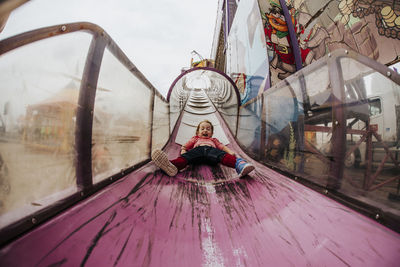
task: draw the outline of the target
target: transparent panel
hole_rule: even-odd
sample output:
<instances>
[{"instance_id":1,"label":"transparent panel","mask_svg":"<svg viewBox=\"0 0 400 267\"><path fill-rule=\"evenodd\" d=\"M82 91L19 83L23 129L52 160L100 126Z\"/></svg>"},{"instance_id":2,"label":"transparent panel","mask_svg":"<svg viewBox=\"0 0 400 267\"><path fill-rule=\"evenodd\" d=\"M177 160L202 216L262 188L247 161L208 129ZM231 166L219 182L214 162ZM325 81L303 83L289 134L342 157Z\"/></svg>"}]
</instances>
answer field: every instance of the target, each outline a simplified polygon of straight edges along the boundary
<instances>
[{"instance_id":1,"label":"transparent panel","mask_svg":"<svg viewBox=\"0 0 400 267\"><path fill-rule=\"evenodd\" d=\"M347 194L360 199L376 206L384 206L394 209L396 214L400 215L399 189L400 159L399 139L400 131L400 86L392 81L387 77L360 63L349 58L342 58L341 62L344 79L347 105L347 122L345 170L341 190Z\"/></svg>"},{"instance_id":2,"label":"transparent panel","mask_svg":"<svg viewBox=\"0 0 400 267\"><path fill-rule=\"evenodd\" d=\"M186 83L186 76L183 76L182 78L178 80L172 89L171 92L169 102L170 100L170 132L172 132L179 117L181 111L184 107L188 98L190 90L187 86Z\"/></svg>"},{"instance_id":3,"label":"transparent panel","mask_svg":"<svg viewBox=\"0 0 400 267\"><path fill-rule=\"evenodd\" d=\"M159 96L155 95L154 106L153 120L152 133L152 150L157 149L161 149L165 145L169 138L169 107L168 103L162 100Z\"/></svg>"},{"instance_id":4,"label":"transparent panel","mask_svg":"<svg viewBox=\"0 0 400 267\"><path fill-rule=\"evenodd\" d=\"M276 65L270 68L270 66L267 50L274 51L269 49L264 32L264 24L260 15L265 14L265 12L260 12L259 6L256 0L246 2L234 1L226 1L227 3L232 2L238 2L239 4L234 20L228 34L225 46L226 64L225 69L227 74L234 80L239 91L242 104L256 97L259 93L264 91L264 87L263 80L270 74L270 70L274 70ZM263 4L271 2L263 0ZM284 56L279 58L281 62ZM280 2L276 0L275 4ZM285 40L286 38L281 38Z\"/></svg>"},{"instance_id":5,"label":"transparent panel","mask_svg":"<svg viewBox=\"0 0 400 267\"><path fill-rule=\"evenodd\" d=\"M82 73L91 39L91 35L84 33L72 33L36 42L11 51L0 57L0 170L0 227L40 209L76 191L76 181L74 161L75 155L74 151L76 110Z\"/></svg>"},{"instance_id":6,"label":"transparent panel","mask_svg":"<svg viewBox=\"0 0 400 267\"><path fill-rule=\"evenodd\" d=\"M330 97L331 93L328 68L323 61L311 68L304 69L274 87L269 89L259 97L251 101L240 108L238 139L244 149L254 157L268 164L291 172L295 174L304 176L316 174L315 179L322 184L327 184L323 180L330 166L325 164L326 156L319 152L320 147L316 142L316 133L313 126L324 123L323 118L331 119Z\"/></svg>"},{"instance_id":7,"label":"transparent panel","mask_svg":"<svg viewBox=\"0 0 400 267\"><path fill-rule=\"evenodd\" d=\"M261 158L260 157L261 149L261 139L262 123L261 119L262 107L262 98L255 98L244 105L240 108L240 112L238 126L237 137L238 141L245 149L248 154L257 159Z\"/></svg>"},{"instance_id":8,"label":"transparent panel","mask_svg":"<svg viewBox=\"0 0 400 267\"><path fill-rule=\"evenodd\" d=\"M299 131L303 128L303 106L301 105L302 99L299 93L300 89L299 83L294 82L290 83L281 83L281 86L267 91L263 94L264 98L265 112L265 142L266 146L263 150L263 159L272 164L291 171L299 171L301 164L300 159L303 148L303 132Z\"/></svg>"},{"instance_id":9,"label":"transparent panel","mask_svg":"<svg viewBox=\"0 0 400 267\"><path fill-rule=\"evenodd\" d=\"M93 124L92 157L92 170L95 183L117 173L121 170L131 166L148 158L150 149L150 133L149 120L151 97L151 90L141 81L135 76L116 58L106 49L101 66L95 101Z\"/></svg>"},{"instance_id":10,"label":"transparent panel","mask_svg":"<svg viewBox=\"0 0 400 267\"><path fill-rule=\"evenodd\" d=\"M332 118L331 87L330 87L328 67L324 61L320 61L311 67L303 69L294 75L289 77L274 87L268 90L263 94L265 107L265 137L262 161L274 166L292 173L299 176L305 177L322 186L326 186L328 181L330 166L329 155L326 148L331 146L327 128L331 124Z\"/></svg>"},{"instance_id":11,"label":"transparent panel","mask_svg":"<svg viewBox=\"0 0 400 267\"><path fill-rule=\"evenodd\" d=\"M202 76L207 76L210 81L210 87L206 91L208 95L224 119L227 123L232 133L236 132L237 125L237 121L238 109L239 101L238 96L233 85L222 75L216 72L212 71L205 71Z\"/></svg>"},{"instance_id":12,"label":"transparent panel","mask_svg":"<svg viewBox=\"0 0 400 267\"><path fill-rule=\"evenodd\" d=\"M297 140L300 141L302 136L303 147L297 147L297 164L296 175L306 176L315 183L325 187L328 182L331 158L330 151L331 142L332 108L332 89L330 85L329 68L324 62L322 65L316 66L302 70L297 76L297 78L289 78L288 82L300 97L302 100L302 106L304 117L304 121L303 125L296 124L299 130Z\"/></svg>"},{"instance_id":13,"label":"transparent panel","mask_svg":"<svg viewBox=\"0 0 400 267\"><path fill-rule=\"evenodd\" d=\"M399 215L400 180L400 86L391 81L388 77L350 58L344 58L340 60L344 80L341 103L335 96L330 85L330 71L337 66L333 64L329 66L323 61L304 69L263 93L263 95L249 102L240 109L238 139L243 148L253 157L294 175L303 177L323 187L339 191L353 198ZM343 114L343 124L339 114ZM343 148L344 157L339 148Z\"/></svg>"}]
</instances>

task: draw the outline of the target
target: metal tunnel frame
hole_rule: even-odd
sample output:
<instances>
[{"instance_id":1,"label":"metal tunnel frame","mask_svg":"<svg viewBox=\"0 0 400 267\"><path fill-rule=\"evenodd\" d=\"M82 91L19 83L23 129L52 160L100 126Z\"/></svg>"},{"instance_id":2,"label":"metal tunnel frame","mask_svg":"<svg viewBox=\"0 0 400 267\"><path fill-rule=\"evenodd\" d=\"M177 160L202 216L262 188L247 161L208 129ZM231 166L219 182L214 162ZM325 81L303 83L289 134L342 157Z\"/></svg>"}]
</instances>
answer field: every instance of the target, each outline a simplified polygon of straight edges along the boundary
<instances>
[{"instance_id":1,"label":"metal tunnel frame","mask_svg":"<svg viewBox=\"0 0 400 267\"><path fill-rule=\"evenodd\" d=\"M238 102L239 107L241 102L240 99L240 94L238 89L235 83L228 75L221 71L217 69L209 67L194 67L196 68L192 68L181 73L172 83L168 91L167 96L167 101L169 101L173 89L178 81L184 76L191 72L201 70L206 70L215 72L219 74L228 80L233 87L234 87Z\"/></svg>"},{"instance_id":2,"label":"metal tunnel frame","mask_svg":"<svg viewBox=\"0 0 400 267\"><path fill-rule=\"evenodd\" d=\"M144 83L151 91L151 100L149 113L150 121L150 125L152 126L155 95L166 102L164 98L136 67L108 34L102 28L95 24L87 22L75 22L77 23L63 24L41 28L23 33L0 41L0 55L17 48L37 41L56 36L81 31L91 34L92 38L83 73L78 102L75 137L76 151L76 180L78 191L61 200L54 203L44 209L29 215L15 222L0 230L0 245L8 242L14 238L40 224L65 209L95 193L106 186L121 178L128 173L149 162L150 159L145 160L123 170L94 185L92 179L92 131L94 108L94 102L96 94L97 84L103 54L106 48L136 77ZM149 146L151 147L152 128L150 127L150 137L148 141Z\"/></svg>"}]
</instances>

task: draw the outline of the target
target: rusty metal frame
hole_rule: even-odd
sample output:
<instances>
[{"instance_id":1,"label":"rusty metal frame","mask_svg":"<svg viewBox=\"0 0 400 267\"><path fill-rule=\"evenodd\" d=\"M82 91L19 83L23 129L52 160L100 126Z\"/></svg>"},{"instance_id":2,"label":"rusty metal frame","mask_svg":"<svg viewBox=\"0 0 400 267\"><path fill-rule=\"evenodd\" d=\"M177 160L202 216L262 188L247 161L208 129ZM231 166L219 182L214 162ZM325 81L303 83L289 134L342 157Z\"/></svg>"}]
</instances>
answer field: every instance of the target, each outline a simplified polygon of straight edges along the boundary
<instances>
[{"instance_id":1,"label":"rusty metal frame","mask_svg":"<svg viewBox=\"0 0 400 267\"><path fill-rule=\"evenodd\" d=\"M92 131L94 107L98 78L102 59L106 44L104 39L100 38L98 34L94 34L89 50L86 61L82 77L81 87L80 87L76 118L75 148L77 153L76 168L76 175L78 190L81 191L85 191L93 185L92 176Z\"/></svg>"},{"instance_id":2,"label":"rusty metal frame","mask_svg":"<svg viewBox=\"0 0 400 267\"><path fill-rule=\"evenodd\" d=\"M372 135L377 139L378 143L382 144L386 152L385 157L381 161L377 169L374 174L371 174L372 164L373 164L371 156L366 161L366 170L364 176L363 189L367 191L373 191L381 187L390 182L400 179L400 175L389 178L385 181L373 186L373 184L380 173L382 172L384 165L388 158L391 158L397 168L399 168L399 162L395 158L385 143L380 137L377 133L377 129L374 125L370 125L368 130L364 130L348 129L346 134L352 134L361 135L361 138L353 145L347 151L344 158L348 158L363 142L367 142L367 153L372 152ZM307 150L311 151L318 159L325 163L329 163L330 161L323 153L316 148L308 141L306 141L306 146ZM323 132L327 133L332 131L332 127L327 126L305 125L305 131ZM351 177L344 176L345 179L354 185Z\"/></svg>"},{"instance_id":3,"label":"rusty metal frame","mask_svg":"<svg viewBox=\"0 0 400 267\"><path fill-rule=\"evenodd\" d=\"M327 59L329 70L329 76L331 81L332 91L335 96L332 103L332 124L333 126L331 130L333 138L333 142L338 145L332 146L334 160L330 161L331 164L327 188L329 189L338 190L341 186L341 180L343 177L343 164L346 157L352 153L345 153L346 134L349 133L358 134L363 133L362 131L352 130L346 130L346 107L344 99L344 83L341 69L340 60L343 58L351 58L373 69L392 80L392 81L400 85L400 75L387 67L365 56L356 53L356 52L340 49L328 54ZM369 131L365 138L367 141L367 160L372 160L372 136L376 137L378 141L382 141L375 131ZM372 163L368 163L366 170L365 177L370 177ZM387 147L383 144L386 151L398 168L398 164L393 157ZM366 178L364 188L370 188L372 184ZM306 129L311 129L319 126L304 125ZM374 181L379 172L373 176L372 181ZM305 143L307 147L312 149L309 143ZM369 122L367 122L367 129L370 129ZM383 167L384 161L380 163ZM375 189L380 185L372 187ZM322 130L322 126L317 129ZM377 170L381 171L382 167Z\"/></svg>"}]
</instances>

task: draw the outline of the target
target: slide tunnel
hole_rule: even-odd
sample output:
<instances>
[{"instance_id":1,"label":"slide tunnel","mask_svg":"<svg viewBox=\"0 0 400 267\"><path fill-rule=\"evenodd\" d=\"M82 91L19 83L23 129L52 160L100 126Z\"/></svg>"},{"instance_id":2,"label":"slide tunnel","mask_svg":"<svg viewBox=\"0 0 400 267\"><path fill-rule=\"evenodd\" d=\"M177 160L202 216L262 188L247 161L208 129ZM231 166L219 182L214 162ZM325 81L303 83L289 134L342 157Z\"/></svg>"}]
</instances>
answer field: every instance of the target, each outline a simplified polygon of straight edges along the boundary
<instances>
[{"instance_id":1,"label":"slide tunnel","mask_svg":"<svg viewBox=\"0 0 400 267\"><path fill-rule=\"evenodd\" d=\"M326 118L323 103L338 96L336 84L328 76L339 72L327 72L326 65L337 63L326 58L302 72L304 84L315 82L315 78L328 80L318 84L318 88L329 87L336 93L327 95L319 89L312 99L321 108L312 110L314 117L303 117L305 97L299 97L302 87L300 82L289 81L271 90L268 96L263 95L241 107L239 93L232 80L223 73L211 68L190 69L179 76L172 85L167 98L168 106L158 107L157 103L167 103L155 93L158 99L151 102L149 110L155 112L148 115L151 127L143 127L150 132L150 137L141 137L146 140L139 164L123 170L118 177L110 175L116 170L100 170L101 165L82 163L89 155L93 161L98 160L95 149L88 154L78 151L76 176L77 191L83 198L23 232L3 244L0 251L0 266L398 266L400 255L400 235L394 230L322 193L305 186L280 170L279 165L285 163L288 170L307 173L309 166L304 155L296 158L289 164L291 151L286 151L286 161L277 161L273 152L270 166L263 163L264 151L259 147L268 148L268 140L286 131L297 140L295 148L300 151L312 151L301 131L312 129L307 122L313 122L315 127ZM194 135L197 124L205 118L214 124L214 136L231 149L254 165L256 170L240 180L234 169L223 166L193 165L183 170L175 177L168 177L150 161L150 148L162 148L171 159L178 156L181 145ZM96 106L114 91L110 82L114 77L104 80L108 70L116 68L110 58L117 57L142 83L138 86L152 87L133 66L123 61L124 57L115 46L97 40L101 44L91 41L88 54L93 58L87 59L81 83L76 121L76 148L88 151L83 135L88 132L87 117L79 114L83 102L89 98L94 106L89 143L100 144L101 116L110 116L106 105L101 109ZM120 149L129 148L128 154L135 148L129 145L138 141L121 134L105 138L105 143L116 141ZM338 170L328 164L328 170L320 171L321 176L325 175L332 190L345 183L341 180L331 183L332 176L326 175L325 171L331 174ZM41 107L49 108L48 101L30 105L29 114L40 114ZM97 96L85 91L84 81L90 84L91 78L96 79ZM329 113L334 112L339 120L342 115L340 108L333 100ZM112 149L106 149L111 154L102 161L102 165L115 160ZM101 64L89 64L103 60L98 76L93 75L93 69ZM103 59L95 58L101 46L105 50ZM94 188L103 182L103 186L94 191L85 191L80 188ZM167 133L157 135L166 124ZM276 118L267 111L273 107ZM85 177L88 173L93 179L88 182ZM26 137L24 144L35 141ZM349 67L356 65L350 57ZM124 100L117 94L113 100ZM358 106L361 110L365 103L361 101ZM333 163L337 154L333 154L330 158ZM287 109L277 109L284 104ZM117 107L122 113L124 107ZM118 127L120 133L126 130ZM336 56L341 59L344 53ZM368 68L365 73L372 74Z\"/></svg>"}]
</instances>

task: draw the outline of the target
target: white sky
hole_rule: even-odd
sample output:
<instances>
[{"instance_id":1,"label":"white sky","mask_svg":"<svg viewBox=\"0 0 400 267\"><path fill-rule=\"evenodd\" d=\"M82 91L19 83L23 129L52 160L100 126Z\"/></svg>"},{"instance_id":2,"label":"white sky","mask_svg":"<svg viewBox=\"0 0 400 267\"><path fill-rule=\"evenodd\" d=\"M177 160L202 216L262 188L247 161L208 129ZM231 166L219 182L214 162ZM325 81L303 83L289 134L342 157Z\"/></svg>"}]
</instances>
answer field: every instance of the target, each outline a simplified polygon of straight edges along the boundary
<instances>
[{"instance_id":1,"label":"white sky","mask_svg":"<svg viewBox=\"0 0 400 267\"><path fill-rule=\"evenodd\" d=\"M56 0L32 0L12 12L3 31L0 35L0 40L13 35L37 28L58 24L85 21L91 22L99 25L109 34L128 57L155 87L165 96L171 84L180 73L182 67L190 67L191 51L195 50L205 58L210 57L216 19L218 0L70 0L66 1Z\"/></svg>"}]
</instances>

